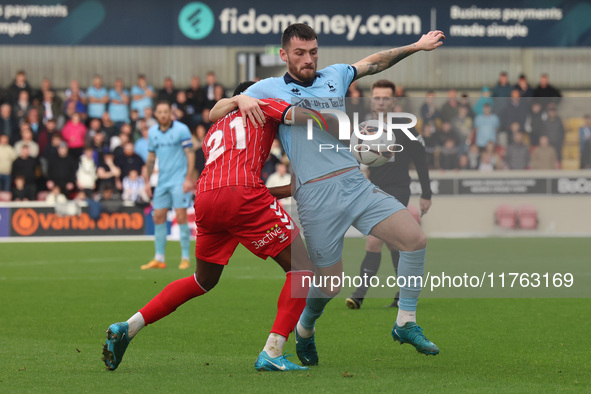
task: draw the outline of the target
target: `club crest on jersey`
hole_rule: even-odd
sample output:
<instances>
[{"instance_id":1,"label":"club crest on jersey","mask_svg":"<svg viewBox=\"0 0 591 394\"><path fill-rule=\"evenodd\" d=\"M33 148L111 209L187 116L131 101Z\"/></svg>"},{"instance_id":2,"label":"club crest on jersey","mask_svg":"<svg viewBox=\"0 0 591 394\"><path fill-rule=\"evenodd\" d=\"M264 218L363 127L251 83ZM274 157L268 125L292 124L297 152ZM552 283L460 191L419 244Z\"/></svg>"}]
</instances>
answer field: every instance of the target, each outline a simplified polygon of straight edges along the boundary
<instances>
[{"instance_id":1,"label":"club crest on jersey","mask_svg":"<svg viewBox=\"0 0 591 394\"><path fill-rule=\"evenodd\" d=\"M337 85L334 81L330 80L326 82L325 81L324 86L332 93L336 92L336 85Z\"/></svg>"}]
</instances>

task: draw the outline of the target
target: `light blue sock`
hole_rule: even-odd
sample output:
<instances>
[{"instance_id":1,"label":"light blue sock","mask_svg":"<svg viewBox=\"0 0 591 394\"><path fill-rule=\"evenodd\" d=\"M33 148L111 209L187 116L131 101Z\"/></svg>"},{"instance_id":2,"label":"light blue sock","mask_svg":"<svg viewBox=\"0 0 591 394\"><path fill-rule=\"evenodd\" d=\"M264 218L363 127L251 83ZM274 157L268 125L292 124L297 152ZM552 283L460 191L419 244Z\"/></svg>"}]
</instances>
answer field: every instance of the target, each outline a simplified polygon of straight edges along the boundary
<instances>
[{"instance_id":1,"label":"light blue sock","mask_svg":"<svg viewBox=\"0 0 591 394\"><path fill-rule=\"evenodd\" d=\"M327 303L332 299L316 287L313 284L310 288L306 301L306 306L300 317L300 322L303 327L308 330L313 330L315 325L316 320L321 316Z\"/></svg>"},{"instance_id":2,"label":"light blue sock","mask_svg":"<svg viewBox=\"0 0 591 394\"><path fill-rule=\"evenodd\" d=\"M180 234L180 241L181 247L182 259L185 259L190 260L190 256L189 252L190 248L190 231L189 227L187 223L183 224L179 224Z\"/></svg>"},{"instance_id":3,"label":"light blue sock","mask_svg":"<svg viewBox=\"0 0 591 394\"><path fill-rule=\"evenodd\" d=\"M426 250L425 248L420 250L409 252L400 251L400 257L398 271L398 276L406 278L423 276L424 272ZM399 308L406 311L416 311L419 295L421 291L420 280L416 280L412 278L406 280L406 285L400 288Z\"/></svg>"},{"instance_id":4,"label":"light blue sock","mask_svg":"<svg viewBox=\"0 0 591 394\"><path fill-rule=\"evenodd\" d=\"M165 250L167 238L167 226L166 222L161 224L155 224L154 230L155 238L155 250L157 256L165 256Z\"/></svg>"}]
</instances>

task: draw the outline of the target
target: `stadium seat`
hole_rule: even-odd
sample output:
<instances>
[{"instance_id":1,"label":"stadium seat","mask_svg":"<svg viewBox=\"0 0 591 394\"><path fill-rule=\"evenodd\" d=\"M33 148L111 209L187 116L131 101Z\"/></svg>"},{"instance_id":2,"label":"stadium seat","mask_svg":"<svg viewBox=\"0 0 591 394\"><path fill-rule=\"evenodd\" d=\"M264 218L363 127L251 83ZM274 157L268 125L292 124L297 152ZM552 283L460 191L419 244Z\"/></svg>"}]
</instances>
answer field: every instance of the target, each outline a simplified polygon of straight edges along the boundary
<instances>
[{"instance_id":1,"label":"stadium seat","mask_svg":"<svg viewBox=\"0 0 591 394\"><path fill-rule=\"evenodd\" d=\"M37 193L37 201L45 201L49 192L50 191L41 191Z\"/></svg>"},{"instance_id":2,"label":"stadium seat","mask_svg":"<svg viewBox=\"0 0 591 394\"><path fill-rule=\"evenodd\" d=\"M4 202L8 202L12 200L12 193L8 191L0 191L0 201Z\"/></svg>"},{"instance_id":3,"label":"stadium seat","mask_svg":"<svg viewBox=\"0 0 591 394\"><path fill-rule=\"evenodd\" d=\"M415 207L411 205L410 204L407 208L412 215L415 219L420 226L420 224L421 222L419 210Z\"/></svg>"},{"instance_id":4,"label":"stadium seat","mask_svg":"<svg viewBox=\"0 0 591 394\"><path fill-rule=\"evenodd\" d=\"M534 206L530 205L522 205L517 210L517 214L519 226L520 229L536 229L538 226L538 217L537 210Z\"/></svg>"},{"instance_id":5,"label":"stadium seat","mask_svg":"<svg viewBox=\"0 0 591 394\"><path fill-rule=\"evenodd\" d=\"M516 226L516 214L515 210L512 206L508 205L499 205L495 210L495 222L499 227L509 229L514 229Z\"/></svg>"}]
</instances>

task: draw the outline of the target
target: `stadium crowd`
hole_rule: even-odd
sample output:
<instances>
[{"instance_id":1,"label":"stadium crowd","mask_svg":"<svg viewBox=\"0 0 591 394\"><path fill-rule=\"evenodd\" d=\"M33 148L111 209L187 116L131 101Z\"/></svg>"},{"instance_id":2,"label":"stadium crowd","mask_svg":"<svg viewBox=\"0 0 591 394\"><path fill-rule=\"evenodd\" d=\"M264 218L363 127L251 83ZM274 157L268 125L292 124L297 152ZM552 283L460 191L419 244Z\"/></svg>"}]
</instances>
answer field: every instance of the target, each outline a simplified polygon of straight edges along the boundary
<instances>
[{"instance_id":1,"label":"stadium crowd","mask_svg":"<svg viewBox=\"0 0 591 394\"><path fill-rule=\"evenodd\" d=\"M147 201L143 176L148 149L148 129L157 123L153 115L153 105L162 100L171 103L174 119L184 123L192 130L198 176L205 164L202 143L209 127L209 111L225 94L225 88L217 82L215 72L207 72L205 84L195 75L186 89L177 89L172 78L166 77L160 89L155 89L144 75L138 75L136 83L129 90L119 77L109 89L98 74L84 90L77 80L72 80L69 87L61 92L54 89L50 80L45 78L37 90L28 83L26 71L17 71L13 82L0 91L0 192L10 192L12 200L35 200L62 201L75 198L118 199L134 202ZM494 88L483 87L480 98L472 100L465 93L458 96L456 89L450 89L444 105L436 105L436 93L430 90L417 112L420 121L417 127L424 140L431 169L493 171L511 169L560 169L565 141L565 122L558 114L561 92L551 85L547 74L542 75L536 88L531 87L525 75L520 75L515 84L510 84L508 74L502 71ZM275 186L279 177L288 182L285 165L289 164L277 139L261 175L265 182L278 168L280 172L269 180ZM585 115L578 129L577 150L581 168L591 168L591 116ZM410 111L410 101L402 86L397 86L397 112ZM354 82L347 93L350 98L364 97ZM156 170L150 184L156 186L157 174Z\"/></svg>"}]
</instances>

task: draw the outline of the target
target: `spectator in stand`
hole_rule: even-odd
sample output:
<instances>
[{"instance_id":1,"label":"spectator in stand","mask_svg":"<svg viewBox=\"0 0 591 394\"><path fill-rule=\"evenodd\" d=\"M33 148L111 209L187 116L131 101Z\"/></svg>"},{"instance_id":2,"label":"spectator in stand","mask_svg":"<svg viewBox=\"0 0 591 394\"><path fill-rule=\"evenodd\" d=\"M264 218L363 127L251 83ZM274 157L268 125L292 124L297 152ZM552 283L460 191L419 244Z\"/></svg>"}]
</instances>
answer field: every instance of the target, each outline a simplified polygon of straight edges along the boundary
<instances>
[{"instance_id":1,"label":"spectator in stand","mask_svg":"<svg viewBox=\"0 0 591 394\"><path fill-rule=\"evenodd\" d=\"M85 138L85 142L84 146L88 146L91 144L94 137L97 133L102 133L101 124L101 123L100 119L94 118L89 121L89 123L88 130L87 130Z\"/></svg>"},{"instance_id":2,"label":"spectator in stand","mask_svg":"<svg viewBox=\"0 0 591 394\"><path fill-rule=\"evenodd\" d=\"M581 155L585 146L588 141L591 141L591 115L587 114L585 114L583 120L584 118L584 125L580 127L579 131L580 141L579 139L579 144Z\"/></svg>"},{"instance_id":3,"label":"spectator in stand","mask_svg":"<svg viewBox=\"0 0 591 394\"><path fill-rule=\"evenodd\" d=\"M42 128L41 117L40 119L39 113L37 108L33 107L29 110L29 111L27 115L26 122L28 122L31 130L33 134L33 140L38 141L39 134Z\"/></svg>"},{"instance_id":4,"label":"spectator in stand","mask_svg":"<svg viewBox=\"0 0 591 394\"><path fill-rule=\"evenodd\" d=\"M80 101L85 106L87 102L85 93L81 90L79 82L76 78L70 81L70 83L69 88L65 90L64 95L66 99L66 100L70 100L73 96L75 99Z\"/></svg>"},{"instance_id":5,"label":"spectator in stand","mask_svg":"<svg viewBox=\"0 0 591 394\"><path fill-rule=\"evenodd\" d=\"M195 151L195 173L196 179L198 179L205 166L205 158L203 148L203 142L205 137L207 133L207 128L203 124L199 124L195 130L195 134L192 138L193 148Z\"/></svg>"},{"instance_id":6,"label":"spectator in stand","mask_svg":"<svg viewBox=\"0 0 591 394\"><path fill-rule=\"evenodd\" d=\"M33 99L34 105L38 106L42 104L45 99L46 93L51 93L51 95L54 99L58 105L63 105L63 104L57 94L56 90L52 88L52 84L50 78L44 78L41 83L41 88L32 95Z\"/></svg>"},{"instance_id":7,"label":"spectator in stand","mask_svg":"<svg viewBox=\"0 0 591 394\"><path fill-rule=\"evenodd\" d=\"M539 145L533 149L531 156L530 168L534 170L540 170L559 169L560 165L558 159L555 148L550 145L548 137L545 135L541 135L539 141Z\"/></svg>"},{"instance_id":8,"label":"spectator in stand","mask_svg":"<svg viewBox=\"0 0 591 394\"><path fill-rule=\"evenodd\" d=\"M149 128L144 119L139 121L141 137L136 140L134 144L134 151L141 157L144 162L147 160L148 152L148 142Z\"/></svg>"},{"instance_id":9,"label":"spectator in stand","mask_svg":"<svg viewBox=\"0 0 591 394\"><path fill-rule=\"evenodd\" d=\"M128 90L124 88L122 79L118 77L115 81L114 86L109 92L109 107L108 112L112 121L119 129L123 123L130 123L129 108L130 99ZM102 117L104 123L104 116L103 118Z\"/></svg>"},{"instance_id":10,"label":"spectator in stand","mask_svg":"<svg viewBox=\"0 0 591 394\"><path fill-rule=\"evenodd\" d=\"M497 115L492 113L491 105L485 104L483 108L483 114L477 115L474 121L474 124L476 132L476 145L482 150L484 149L488 142L496 143L497 133L500 126L500 121Z\"/></svg>"},{"instance_id":11,"label":"spectator in stand","mask_svg":"<svg viewBox=\"0 0 591 394\"><path fill-rule=\"evenodd\" d=\"M11 177L12 165L18 156L16 151L9 143L9 139L8 135L4 134L0 134L0 191L10 191L11 181Z\"/></svg>"},{"instance_id":12,"label":"spectator in stand","mask_svg":"<svg viewBox=\"0 0 591 394\"><path fill-rule=\"evenodd\" d=\"M196 125L202 122L202 112L204 108L204 93L200 86L200 79L196 76L191 77L190 87L186 90L187 104L193 107L193 117L192 122Z\"/></svg>"},{"instance_id":13,"label":"spectator in stand","mask_svg":"<svg viewBox=\"0 0 591 394\"><path fill-rule=\"evenodd\" d=\"M425 145L425 149L427 156L427 161L430 168L435 168L435 153L439 151L440 145L439 133L436 129L435 124L431 122L423 124L423 130L422 135Z\"/></svg>"},{"instance_id":14,"label":"spectator in stand","mask_svg":"<svg viewBox=\"0 0 591 394\"><path fill-rule=\"evenodd\" d=\"M583 169L591 169L591 139L586 141L582 148L582 150L580 160L580 168Z\"/></svg>"},{"instance_id":15,"label":"spectator in stand","mask_svg":"<svg viewBox=\"0 0 591 394\"><path fill-rule=\"evenodd\" d=\"M123 149L123 155L115 158L114 164L121 169L120 181L127 176L131 170L136 170L140 175L144 166L144 162L141 157L134 152L134 147L133 142L129 141L124 144Z\"/></svg>"},{"instance_id":16,"label":"spectator in stand","mask_svg":"<svg viewBox=\"0 0 591 394\"><path fill-rule=\"evenodd\" d=\"M74 113L71 118L64 126L61 133L64 140L67 144L71 157L77 160L82 153L85 143L87 129L83 122L80 113ZM62 190L66 190L63 187Z\"/></svg>"},{"instance_id":17,"label":"spectator in stand","mask_svg":"<svg viewBox=\"0 0 591 394\"><path fill-rule=\"evenodd\" d=\"M67 203L68 199L66 197L61 191L60 187L58 185L54 185L53 187L47 195L45 202L52 204L63 204Z\"/></svg>"},{"instance_id":18,"label":"spectator in stand","mask_svg":"<svg viewBox=\"0 0 591 394\"><path fill-rule=\"evenodd\" d=\"M267 179L265 185L269 188L283 186L287 185L291 183L291 175L288 171L286 165L282 163L278 163L276 166L275 172L270 175ZM283 205L288 205L292 204L292 197L287 197L289 198L284 198L278 201Z\"/></svg>"},{"instance_id":19,"label":"spectator in stand","mask_svg":"<svg viewBox=\"0 0 591 394\"><path fill-rule=\"evenodd\" d=\"M118 136L111 139L110 150L113 154L116 160L119 158L124 156L123 149L125 144L131 141L130 135L127 131L127 127L123 127L121 132Z\"/></svg>"},{"instance_id":20,"label":"spectator in stand","mask_svg":"<svg viewBox=\"0 0 591 394\"><path fill-rule=\"evenodd\" d=\"M216 76L213 71L209 71L206 76L206 84L203 89L204 99L204 109L211 109L217 103L216 96L215 87L220 86L216 81ZM202 121L208 123L210 118L203 116Z\"/></svg>"},{"instance_id":21,"label":"spectator in stand","mask_svg":"<svg viewBox=\"0 0 591 394\"><path fill-rule=\"evenodd\" d=\"M145 182L143 178L139 176L138 170L132 169L129 173L123 180L123 190L122 197L123 201L126 201L136 203L143 203L151 201L146 192Z\"/></svg>"},{"instance_id":22,"label":"spectator in stand","mask_svg":"<svg viewBox=\"0 0 591 394\"><path fill-rule=\"evenodd\" d=\"M161 88L158 92L156 101L165 101L172 105L175 102L177 94L177 89L175 89L173 79L169 76L165 78L162 89Z\"/></svg>"},{"instance_id":23,"label":"spectator in stand","mask_svg":"<svg viewBox=\"0 0 591 394\"><path fill-rule=\"evenodd\" d=\"M84 191L87 197L91 199L92 194L96 187L97 173L97 169L94 158L94 150L91 146L84 149L84 154L80 158L78 168L76 172L76 183L78 190Z\"/></svg>"},{"instance_id":24,"label":"spectator in stand","mask_svg":"<svg viewBox=\"0 0 591 394\"><path fill-rule=\"evenodd\" d=\"M502 130L507 131L510 129L510 125L514 122L519 122L520 129L524 129L529 110L526 100L522 98L518 90L514 88L511 93L511 98L505 105L501 111L500 116Z\"/></svg>"},{"instance_id":25,"label":"spectator in stand","mask_svg":"<svg viewBox=\"0 0 591 394\"><path fill-rule=\"evenodd\" d=\"M35 200L36 190L36 174L37 162L34 158L30 157L28 145L24 145L21 150L19 157L15 159L13 163L11 177L16 181L16 177L22 177L24 181L24 185L23 185L25 194L29 200Z\"/></svg>"},{"instance_id":26,"label":"spectator in stand","mask_svg":"<svg viewBox=\"0 0 591 394\"><path fill-rule=\"evenodd\" d=\"M21 175L16 176L14 183L15 184L12 190L12 201L35 201L35 191L31 187L31 186L26 184L25 177Z\"/></svg>"},{"instance_id":27,"label":"spectator in stand","mask_svg":"<svg viewBox=\"0 0 591 394\"><path fill-rule=\"evenodd\" d=\"M549 141L550 145L555 148L558 160L560 161L562 157L562 149L564 142L565 135L565 131L563 123L560 117L557 113L556 103L549 103L547 107L547 112L548 116L544 123L543 134L548 136Z\"/></svg>"},{"instance_id":28,"label":"spectator in stand","mask_svg":"<svg viewBox=\"0 0 591 394\"><path fill-rule=\"evenodd\" d=\"M455 89L450 89L448 92L448 98L446 102L442 106L439 112L441 121L445 122L446 121L451 122L456 116L457 118L458 112L459 102L457 98L457 93Z\"/></svg>"},{"instance_id":29,"label":"spectator in stand","mask_svg":"<svg viewBox=\"0 0 591 394\"><path fill-rule=\"evenodd\" d=\"M63 103L57 99L54 92L50 90L48 90L43 93L43 98L41 102L40 108L40 112L42 115L44 125L50 120L55 120L57 125L59 125L58 128L61 128L65 122L63 110Z\"/></svg>"},{"instance_id":30,"label":"spectator in stand","mask_svg":"<svg viewBox=\"0 0 591 394\"><path fill-rule=\"evenodd\" d=\"M453 128L457 131L459 139L458 148L460 153L467 153L468 147L472 144L473 134L472 136L473 128L473 120L468 114L469 107L464 106L460 106L458 111L458 115L452 122Z\"/></svg>"},{"instance_id":31,"label":"spectator in stand","mask_svg":"<svg viewBox=\"0 0 591 394\"><path fill-rule=\"evenodd\" d=\"M490 96L490 89L486 86L482 88L480 97L475 104L473 108L473 111L476 117L477 116L483 114L484 110L484 106L487 104L492 108L490 109L494 108L494 102L492 98Z\"/></svg>"},{"instance_id":32,"label":"spectator in stand","mask_svg":"<svg viewBox=\"0 0 591 394\"><path fill-rule=\"evenodd\" d=\"M459 100L459 107L458 111L462 108L466 109L468 113L467 114L468 117L473 120L475 116L474 112L473 112L468 93L462 93L462 94Z\"/></svg>"},{"instance_id":33,"label":"spectator in stand","mask_svg":"<svg viewBox=\"0 0 591 394\"><path fill-rule=\"evenodd\" d=\"M21 96L19 95L23 91L27 91L27 97L30 97L32 94L32 90L27 80L27 76L25 70L20 70L16 72L14 80L11 84L7 89L7 102L12 105L15 105Z\"/></svg>"},{"instance_id":34,"label":"spectator in stand","mask_svg":"<svg viewBox=\"0 0 591 394\"><path fill-rule=\"evenodd\" d=\"M510 97L511 93L513 89L509 82L508 74L503 70L499 75L498 81L492 92L492 97Z\"/></svg>"},{"instance_id":35,"label":"spectator in stand","mask_svg":"<svg viewBox=\"0 0 591 394\"><path fill-rule=\"evenodd\" d=\"M144 109L144 118L148 127L152 128L151 127L158 124L158 123L153 114L153 110L152 107L147 107L145 108Z\"/></svg>"},{"instance_id":36,"label":"spectator in stand","mask_svg":"<svg viewBox=\"0 0 591 394\"><path fill-rule=\"evenodd\" d=\"M430 123L434 123L439 117L439 112L435 104L435 92L431 90L427 92L425 100L420 109L420 114L423 124Z\"/></svg>"},{"instance_id":37,"label":"spectator in stand","mask_svg":"<svg viewBox=\"0 0 591 394\"><path fill-rule=\"evenodd\" d=\"M494 170L501 170L505 168L504 158L498 153L497 149L497 145L493 142L488 142L484 150L488 155L490 164L492 165Z\"/></svg>"},{"instance_id":38,"label":"spectator in stand","mask_svg":"<svg viewBox=\"0 0 591 394\"><path fill-rule=\"evenodd\" d=\"M99 75L95 75L93 79L92 86L89 87L86 94L88 102L88 117L91 119L96 119L100 120L103 114L107 109L107 104L109 101L109 94L107 89L103 86L102 77Z\"/></svg>"},{"instance_id":39,"label":"spectator in stand","mask_svg":"<svg viewBox=\"0 0 591 394\"><path fill-rule=\"evenodd\" d=\"M524 131L523 130L518 122L513 122L509 127L508 140L508 144L512 143L515 139L515 135L518 133L522 133ZM525 144L529 146L530 145L529 138L526 134L522 135L522 140Z\"/></svg>"},{"instance_id":40,"label":"spectator in stand","mask_svg":"<svg viewBox=\"0 0 591 394\"><path fill-rule=\"evenodd\" d=\"M10 145L13 145L20 137L19 128L18 123L12 114L12 108L10 104L6 103L0 105L0 134L4 134L8 136Z\"/></svg>"},{"instance_id":41,"label":"spectator in stand","mask_svg":"<svg viewBox=\"0 0 591 394\"><path fill-rule=\"evenodd\" d=\"M58 150L59 146L63 141L59 132L56 132L51 136L49 145L47 145L43 151L41 156L39 157L39 161L42 174L46 181L49 169L49 163L56 159L58 156Z\"/></svg>"},{"instance_id":42,"label":"spectator in stand","mask_svg":"<svg viewBox=\"0 0 591 394\"><path fill-rule=\"evenodd\" d=\"M513 87L519 91L521 97L532 97L533 95L533 90L530 86L525 75L526 74L520 74L520 75L517 82L517 84Z\"/></svg>"},{"instance_id":43,"label":"spectator in stand","mask_svg":"<svg viewBox=\"0 0 591 394\"><path fill-rule=\"evenodd\" d=\"M468 162L467 165L467 169L472 170L478 170L480 165L480 150L477 145L471 145L468 151L467 158Z\"/></svg>"},{"instance_id":44,"label":"spectator in stand","mask_svg":"<svg viewBox=\"0 0 591 394\"><path fill-rule=\"evenodd\" d=\"M547 120L547 115L545 111L543 111L543 105L539 102L533 101L531 104L531 110L526 120L525 127L525 131L529 134L531 146L537 146L540 137L543 133L544 129L544 123L546 118Z\"/></svg>"},{"instance_id":45,"label":"spectator in stand","mask_svg":"<svg viewBox=\"0 0 591 394\"><path fill-rule=\"evenodd\" d=\"M102 127L101 128L104 133L107 140L108 142L114 136L118 135L120 131L120 129L122 125L116 125L112 120L109 112L105 112L102 117L101 120Z\"/></svg>"},{"instance_id":46,"label":"spectator in stand","mask_svg":"<svg viewBox=\"0 0 591 394\"><path fill-rule=\"evenodd\" d=\"M39 145L35 142L33 138L33 134L30 128L30 126L27 122L23 122L20 127L21 139L17 142L16 142L14 146L16 151L19 156L23 146L27 145L29 152L29 156L35 159L39 156Z\"/></svg>"},{"instance_id":47,"label":"spectator in stand","mask_svg":"<svg viewBox=\"0 0 591 394\"><path fill-rule=\"evenodd\" d=\"M560 91L549 83L549 77L547 73L543 73L540 77L539 84L533 92L533 96L536 101L544 103L552 102L556 104L560 102L562 95ZM540 98L552 98L549 100L540 100Z\"/></svg>"},{"instance_id":48,"label":"spectator in stand","mask_svg":"<svg viewBox=\"0 0 591 394\"><path fill-rule=\"evenodd\" d=\"M131 109L134 109L138 111L139 118L144 118L144 109L147 107L152 107L155 94L153 87L147 84L146 75L140 74L137 79L137 84L131 88L131 92L132 98L131 105Z\"/></svg>"},{"instance_id":49,"label":"spectator in stand","mask_svg":"<svg viewBox=\"0 0 591 394\"><path fill-rule=\"evenodd\" d=\"M459 156L458 161L458 169L461 170L471 170L471 168L469 166L469 159L467 154L463 154Z\"/></svg>"},{"instance_id":50,"label":"spectator in stand","mask_svg":"<svg viewBox=\"0 0 591 394\"><path fill-rule=\"evenodd\" d=\"M76 113L80 117L81 121L85 121L87 117L86 106L81 98L79 90L73 90L70 96L65 103L65 116L66 120L71 120Z\"/></svg>"},{"instance_id":51,"label":"spectator in stand","mask_svg":"<svg viewBox=\"0 0 591 394\"><path fill-rule=\"evenodd\" d=\"M96 133L91 141L89 145L94 151L93 158L95 159L95 163L99 163L99 158L105 153L110 152L109 144L106 137L106 133L103 131L99 131L101 132Z\"/></svg>"},{"instance_id":52,"label":"spectator in stand","mask_svg":"<svg viewBox=\"0 0 591 394\"><path fill-rule=\"evenodd\" d=\"M13 107L12 112L17 124L19 124L25 120L28 113L32 106L29 98L29 94L27 90L21 90L17 100Z\"/></svg>"},{"instance_id":53,"label":"spectator in stand","mask_svg":"<svg viewBox=\"0 0 591 394\"><path fill-rule=\"evenodd\" d=\"M121 171L114 163L114 157L112 153L107 152L99 156L99 165L97 169L97 186L98 190L102 190L106 187L113 189L116 187L116 180L121 176Z\"/></svg>"},{"instance_id":54,"label":"spectator in stand","mask_svg":"<svg viewBox=\"0 0 591 394\"><path fill-rule=\"evenodd\" d=\"M345 97L350 99L347 103L347 108L351 111L360 113L364 111L362 99L363 93L357 85L357 81L354 81L350 84L345 96Z\"/></svg>"},{"instance_id":55,"label":"spectator in stand","mask_svg":"<svg viewBox=\"0 0 591 394\"><path fill-rule=\"evenodd\" d=\"M175 120L177 120L186 125L191 129L193 128L193 114L194 110L192 106L187 103L186 93L180 89L177 93L176 98L171 107L172 114Z\"/></svg>"},{"instance_id":56,"label":"spectator in stand","mask_svg":"<svg viewBox=\"0 0 591 394\"><path fill-rule=\"evenodd\" d=\"M492 162L492 158L490 153L486 151L483 151L480 156L480 160L478 170L482 172L490 172L494 171L494 166Z\"/></svg>"},{"instance_id":57,"label":"spectator in stand","mask_svg":"<svg viewBox=\"0 0 591 394\"><path fill-rule=\"evenodd\" d=\"M529 147L524 142L523 133L518 132L513 135L513 141L507 148L505 158L506 168L513 170L524 170L528 168L530 156L529 151Z\"/></svg>"},{"instance_id":58,"label":"spectator in stand","mask_svg":"<svg viewBox=\"0 0 591 394\"><path fill-rule=\"evenodd\" d=\"M445 170L455 170L459 169L459 154L455 139L449 136L444 140L444 144L440 151L439 160L439 165L440 169Z\"/></svg>"},{"instance_id":59,"label":"spectator in stand","mask_svg":"<svg viewBox=\"0 0 591 394\"><path fill-rule=\"evenodd\" d=\"M58 185L61 191L68 194L74 191L76 181L77 161L69 155L68 145L64 142L61 142L58 148L58 156L48 163L48 173L46 186L48 190L53 190L54 185Z\"/></svg>"},{"instance_id":60,"label":"spectator in stand","mask_svg":"<svg viewBox=\"0 0 591 394\"><path fill-rule=\"evenodd\" d=\"M457 148L460 142L460 138L458 134L457 129L456 131L450 121L444 121L441 126L439 138L442 147L447 139L452 139L454 142L454 148L458 149Z\"/></svg>"}]
</instances>

